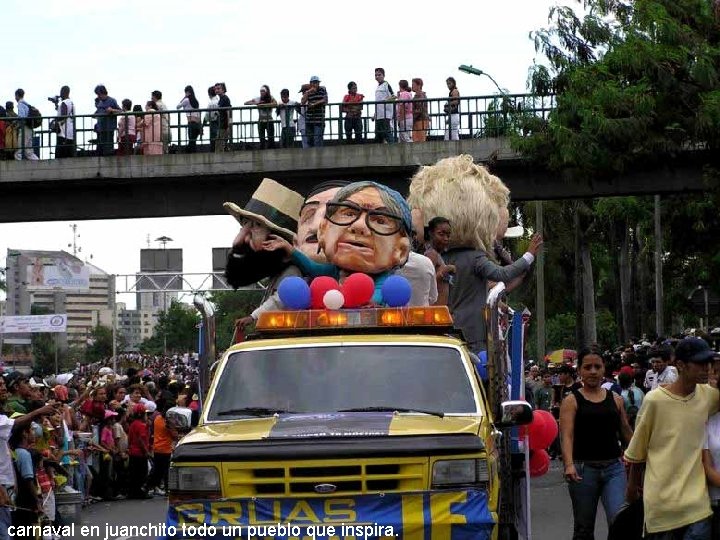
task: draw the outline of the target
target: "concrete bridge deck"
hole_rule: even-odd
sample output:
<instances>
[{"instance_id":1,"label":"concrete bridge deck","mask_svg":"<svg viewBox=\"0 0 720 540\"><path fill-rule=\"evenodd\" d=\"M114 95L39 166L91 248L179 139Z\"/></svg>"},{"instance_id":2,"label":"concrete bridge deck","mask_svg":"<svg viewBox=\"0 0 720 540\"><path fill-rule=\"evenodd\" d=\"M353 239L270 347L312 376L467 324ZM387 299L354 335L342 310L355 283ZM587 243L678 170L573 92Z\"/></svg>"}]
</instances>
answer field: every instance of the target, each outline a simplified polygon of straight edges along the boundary
<instances>
[{"instance_id":1,"label":"concrete bridge deck","mask_svg":"<svg viewBox=\"0 0 720 540\"><path fill-rule=\"evenodd\" d=\"M99 219L223 214L222 203L229 200L245 203L263 177L271 177L302 193L307 192L312 185L326 179L341 178L352 180L377 179L405 193L409 179L419 166L431 164L444 157L465 153L472 155L476 162L487 163L510 187L513 200L534 200L695 191L703 189L701 161L688 159L673 167L637 172L621 177L600 181L589 178L571 183L561 178L534 170L511 149L508 140L500 138L480 138L455 141L433 141L422 143L385 145L379 144L348 145L306 149L249 150L223 153L170 154L161 156L87 157L58 160L0 162L0 222L47 221L78 219Z\"/></svg>"}]
</instances>

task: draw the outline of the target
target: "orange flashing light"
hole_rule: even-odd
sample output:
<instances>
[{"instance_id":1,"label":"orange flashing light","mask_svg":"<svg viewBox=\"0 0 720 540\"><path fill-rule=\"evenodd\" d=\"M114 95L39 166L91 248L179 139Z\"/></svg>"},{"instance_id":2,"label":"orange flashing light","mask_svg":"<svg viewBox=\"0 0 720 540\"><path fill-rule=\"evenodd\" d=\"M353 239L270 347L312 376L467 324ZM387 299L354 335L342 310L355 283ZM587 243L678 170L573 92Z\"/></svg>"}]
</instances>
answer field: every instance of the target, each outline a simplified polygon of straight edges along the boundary
<instances>
[{"instance_id":1,"label":"orange flashing light","mask_svg":"<svg viewBox=\"0 0 720 540\"><path fill-rule=\"evenodd\" d=\"M392 308L370 308L362 309L287 311L267 312L261 314L257 324L257 329L263 331L296 330L306 330L316 328L352 328L434 326L451 326L453 322L447 306L429 306L427 307Z\"/></svg>"}]
</instances>

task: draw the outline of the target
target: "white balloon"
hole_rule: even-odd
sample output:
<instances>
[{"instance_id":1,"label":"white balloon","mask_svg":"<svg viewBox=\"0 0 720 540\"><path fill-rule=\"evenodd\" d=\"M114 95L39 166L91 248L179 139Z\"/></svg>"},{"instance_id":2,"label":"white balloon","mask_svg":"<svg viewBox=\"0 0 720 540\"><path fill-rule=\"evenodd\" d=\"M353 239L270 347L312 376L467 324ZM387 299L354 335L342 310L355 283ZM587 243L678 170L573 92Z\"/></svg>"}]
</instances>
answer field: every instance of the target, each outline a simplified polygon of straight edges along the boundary
<instances>
[{"instance_id":1,"label":"white balloon","mask_svg":"<svg viewBox=\"0 0 720 540\"><path fill-rule=\"evenodd\" d=\"M344 304L345 300L344 296L341 291L334 289L326 292L323 298L323 303L327 309L334 310L340 309Z\"/></svg>"}]
</instances>

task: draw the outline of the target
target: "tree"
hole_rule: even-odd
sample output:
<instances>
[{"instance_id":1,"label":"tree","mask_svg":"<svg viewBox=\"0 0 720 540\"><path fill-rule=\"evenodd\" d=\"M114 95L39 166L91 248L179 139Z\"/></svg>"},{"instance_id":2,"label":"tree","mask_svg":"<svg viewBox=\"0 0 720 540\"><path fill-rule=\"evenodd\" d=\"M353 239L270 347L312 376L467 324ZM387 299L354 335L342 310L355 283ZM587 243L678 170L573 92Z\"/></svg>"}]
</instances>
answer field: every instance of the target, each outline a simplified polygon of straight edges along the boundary
<instances>
[{"instance_id":1,"label":"tree","mask_svg":"<svg viewBox=\"0 0 720 540\"><path fill-rule=\"evenodd\" d=\"M259 290L239 290L237 291L229 291L213 292L209 299L216 307L216 342L218 350L222 350L231 344L234 331L234 321L248 315L259 305L263 295L263 291Z\"/></svg>"},{"instance_id":2,"label":"tree","mask_svg":"<svg viewBox=\"0 0 720 540\"><path fill-rule=\"evenodd\" d=\"M112 339L112 329L106 326L98 325L92 331L89 338L85 356L86 362L91 363L106 359L111 357L113 352Z\"/></svg>"},{"instance_id":3,"label":"tree","mask_svg":"<svg viewBox=\"0 0 720 540\"><path fill-rule=\"evenodd\" d=\"M198 330L199 316L193 307L173 300L167 311L159 314L158 321L152 337L143 341L140 346L140 351L144 353L157 354L165 352L180 352L197 351L198 339Z\"/></svg>"},{"instance_id":4,"label":"tree","mask_svg":"<svg viewBox=\"0 0 720 540\"><path fill-rule=\"evenodd\" d=\"M576 3L577 8L555 7L550 10L550 25L532 34L537 50L545 54L547 65L532 66L529 81L532 91L539 96L555 91L557 108L545 119L520 116L517 120L524 122L512 137L513 145L538 167L545 167L571 182L577 178L601 179L631 170L670 164L680 155L693 150L694 158L711 165L720 141L720 28L711 0L586 0ZM593 299L614 313L623 340L647 331L652 308L650 254L654 249L651 200L628 197L577 202L568 220L566 203L551 203L562 207L556 216L564 219L563 242L551 237L555 249L559 243L566 254L560 257L575 271L576 341L587 341L593 315ZM702 279L720 270L720 225L715 208L719 198L715 190L703 196L679 196L663 202L665 247L663 258L670 277L665 288L674 313L687 313L688 281ZM568 289L567 267L558 276L551 270L545 273ZM709 188L719 185L717 170L706 168ZM548 256L546 264L558 263L557 258ZM717 288L718 279L707 281Z\"/></svg>"},{"instance_id":5,"label":"tree","mask_svg":"<svg viewBox=\"0 0 720 540\"><path fill-rule=\"evenodd\" d=\"M0 290L5 291L7 291L6 276L6 271L4 268L0 268Z\"/></svg>"}]
</instances>

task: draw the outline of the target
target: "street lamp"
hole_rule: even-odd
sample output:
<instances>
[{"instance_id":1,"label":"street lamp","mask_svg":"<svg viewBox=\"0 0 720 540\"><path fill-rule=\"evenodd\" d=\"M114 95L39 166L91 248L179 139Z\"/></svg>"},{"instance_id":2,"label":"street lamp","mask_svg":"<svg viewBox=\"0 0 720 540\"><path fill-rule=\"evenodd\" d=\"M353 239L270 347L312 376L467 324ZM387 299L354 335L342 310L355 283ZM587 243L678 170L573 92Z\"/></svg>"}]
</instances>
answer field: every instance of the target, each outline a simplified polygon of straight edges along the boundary
<instances>
[{"instance_id":1,"label":"street lamp","mask_svg":"<svg viewBox=\"0 0 720 540\"><path fill-rule=\"evenodd\" d=\"M461 72L478 76L485 76L489 78L497 88L500 94L506 95L508 93L501 88L492 76L486 72L482 70L469 65L462 64L458 68Z\"/></svg>"}]
</instances>

